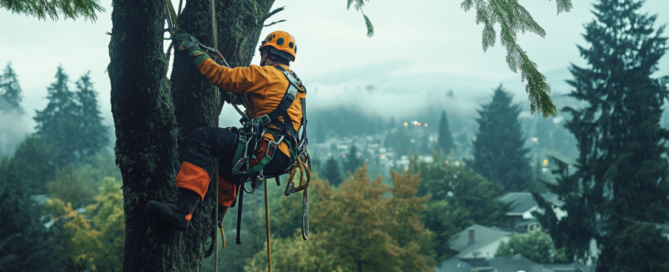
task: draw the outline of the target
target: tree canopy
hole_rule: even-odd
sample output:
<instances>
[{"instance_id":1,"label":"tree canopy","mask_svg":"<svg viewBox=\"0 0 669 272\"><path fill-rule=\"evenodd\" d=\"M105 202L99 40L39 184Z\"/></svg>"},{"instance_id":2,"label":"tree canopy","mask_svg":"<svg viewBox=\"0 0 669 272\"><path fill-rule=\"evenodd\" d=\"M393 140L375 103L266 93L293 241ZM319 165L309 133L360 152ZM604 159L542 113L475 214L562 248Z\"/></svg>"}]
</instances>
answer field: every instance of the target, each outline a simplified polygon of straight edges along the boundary
<instances>
[{"instance_id":1,"label":"tree canopy","mask_svg":"<svg viewBox=\"0 0 669 272\"><path fill-rule=\"evenodd\" d=\"M85 19L93 21L97 21L97 12L105 12L105 9L99 5L97 0L78 0L74 1L70 0L0 0L0 8L3 8L15 13L23 14L33 16L41 20L49 19L58 20L60 15L66 19L75 19L82 17Z\"/></svg>"},{"instance_id":2,"label":"tree canopy","mask_svg":"<svg viewBox=\"0 0 669 272\"><path fill-rule=\"evenodd\" d=\"M669 95L667 85L651 75L657 70L658 61L667 51L667 38L663 36L664 26L654 30L655 17L639 13L644 1L628 0L599 0L594 6L595 20L585 26L586 33L584 37L590 47L578 47L582 57L588 62L587 68L572 65L570 70L574 78L568 82L574 89L569 95L584 102L585 106L580 108L568 107L563 109L573 115L565 125L577 139L580 153L576 163L576 172L569 174L565 163L561 163L560 175L557 185L548 185L565 203L562 209L568 213L567 217L557 220L554 214L547 213L542 220L549 229L558 246L565 245L567 254L583 260L597 255L598 271L650 271L668 267L667 258L656 258L655 251L668 246L669 242L652 228L666 224L669 217L669 164L666 159L667 153L666 142L669 138L669 132L659 124L665 102ZM593 238L597 244L598 252L592 252L590 243ZM544 210L551 208L543 203Z\"/></svg>"}]
</instances>

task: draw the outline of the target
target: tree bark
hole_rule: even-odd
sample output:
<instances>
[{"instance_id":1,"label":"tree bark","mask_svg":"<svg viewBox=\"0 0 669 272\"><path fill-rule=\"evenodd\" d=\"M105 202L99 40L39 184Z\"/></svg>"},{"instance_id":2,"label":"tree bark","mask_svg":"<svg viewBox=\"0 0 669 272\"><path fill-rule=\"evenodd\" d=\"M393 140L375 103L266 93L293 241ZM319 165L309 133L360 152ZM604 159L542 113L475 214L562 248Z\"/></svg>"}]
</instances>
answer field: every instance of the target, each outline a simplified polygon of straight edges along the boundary
<instances>
[{"instance_id":1,"label":"tree bark","mask_svg":"<svg viewBox=\"0 0 669 272\"><path fill-rule=\"evenodd\" d=\"M212 227L211 209L215 202L213 197L207 197L203 203L199 203L187 232L177 232L145 215L144 208L149 200L173 201L177 192L173 184L187 136L193 130L201 126L215 126L221 106L214 89L185 56L176 52L171 81L166 78L168 61L165 57L163 48L164 0L114 0L112 16L113 28L109 51L111 61L108 68L111 85L111 100L117 140L115 148L117 164L120 168L123 178L124 208L126 219L126 234L124 258L124 271L196 271L200 269L204 252L204 245ZM217 9L219 49L232 66L245 66L250 64L265 18L274 0L216 0ZM205 44L211 45L212 37L210 0L191 0L187 2L178 24L185 30L192 34Z\"/></svg>"}]
</instances>

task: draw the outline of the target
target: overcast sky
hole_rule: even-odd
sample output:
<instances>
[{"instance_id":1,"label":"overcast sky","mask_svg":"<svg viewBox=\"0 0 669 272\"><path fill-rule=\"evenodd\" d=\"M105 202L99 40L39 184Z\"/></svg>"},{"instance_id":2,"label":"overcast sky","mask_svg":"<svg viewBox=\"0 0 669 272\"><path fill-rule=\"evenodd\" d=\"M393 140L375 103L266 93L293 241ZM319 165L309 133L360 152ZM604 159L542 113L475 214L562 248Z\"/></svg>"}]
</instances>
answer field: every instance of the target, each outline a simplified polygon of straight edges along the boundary
<instances>
[{"instance_id":1,"label":"overcast sky","mask_svg":"<svg viewBox=\"0 0 669 272\"><path fill-rule=\"evenodd\" d=\"M474 11L465 12L460 7L461 0L373 0L363 9L375 26L375 35L368 39L362 15L354 9L347 11L345 0L276 0L274 7L287 6L285 10L269 20L287 19L284 23L277 24L264 30L260 38L275 30L286 30L294 36L300 49L293 67L310 88L310 109L341 103L359 105L364 102L370 110L383 114L420 107L425 103L443 103L444 107L473 110L480 101L491 95L494 87L502 82L516 95L514 100L525 101L526 97L519 75L510 71L505 61L505 50L498 44L484 53L481 44L481 25L476 25ZM96 89L100 92L101 109L107 125L112 126L110 107L110 84L105 69L109 62L108 45L110 37L104 33L111 30L111 0L104 0L100 2L107 10L95 23L79 20L41 21L37 19L0 10L0 23L3 35L0 44L0 64L3 68L10 60L18 75L24 97L23 107L28 111L24 126L28 132L35 125L31 118L35 109L43 109L46 105L47 86L53 82L57 66L62 65L73 82L89 70ZM519 43L547 76L555 92L568 92L562 80L569 76L565 69L571 62L581 66L586 63L579 57L576 44L586 45L581 36L584 32L583 24L592 21L592 1L574 0L574 9L568 13L556 14L555 1L539 0L519 0L547 32L545 39L529 33L519 37ZM647 0L643 11L658 15L656 27L669 23L669 0ZM669 74L669 57L664 56L660 64L660 74ZM372 85L380 91L358 96L362 87ZM443 94L452 89L458 100ZM411 94L415 92L429 91L417 96ZM257 56L252 63L258 64ZM435 94L442 98L433 99Z\"/></svg>"}]
</instances>

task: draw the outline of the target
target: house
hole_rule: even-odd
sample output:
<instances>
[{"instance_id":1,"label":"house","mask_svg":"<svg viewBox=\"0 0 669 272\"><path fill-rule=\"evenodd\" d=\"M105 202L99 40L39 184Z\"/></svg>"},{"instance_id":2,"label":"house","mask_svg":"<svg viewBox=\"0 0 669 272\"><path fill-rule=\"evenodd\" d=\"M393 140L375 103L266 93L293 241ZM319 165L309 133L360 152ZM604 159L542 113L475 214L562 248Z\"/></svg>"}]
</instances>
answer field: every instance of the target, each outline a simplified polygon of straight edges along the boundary
<instances>
[{"instance_id":1,"label":"house","mask_svg":"<svg viewBox=\"0 0 669 272\"><path fill-rule=\"evenodd\" d=\"M543 214L543 212L538 206L531 193L527 192L512 192L504 195L499 198L502 202L511 204L511 210L506 215L509 220L509 226L515 233L528 233L533 230L541 229L541 225L531 212L536 211ZM557 195L552 193L542 193L541 196L547 201L553 205L558 220L567 215L560 208L565 203L559 200Z\"/></svg>"},{"instance_id":2,"label":"house","mask_svg":"<svg viewBox=\"0 0 669 272\"><path fill-rule=\"evenodd\" d=\"M492 258L494 255L501 242L508 242L511 232L502 230L497 228L491 228L478 225L476 224L459 233L451 243L451 249L459 253L455 256L460 260L483 258Z\"/></svg>"},{"instance_id":3,"label":"house","mask_svg":"<svg viewBox=\"0 0 669 272\"><path fill-rule=\"evenodd\" d=\"M463 259L459 259L456 257L446 260L441 266L435 268L435 272L463 272L467 271L490 272L516 272L520 271L529 272L594 272L594 267L590 266L575 264L546 265L536 263L520 255L510 257L481 258Z\"/></svg>"}]
</instances>

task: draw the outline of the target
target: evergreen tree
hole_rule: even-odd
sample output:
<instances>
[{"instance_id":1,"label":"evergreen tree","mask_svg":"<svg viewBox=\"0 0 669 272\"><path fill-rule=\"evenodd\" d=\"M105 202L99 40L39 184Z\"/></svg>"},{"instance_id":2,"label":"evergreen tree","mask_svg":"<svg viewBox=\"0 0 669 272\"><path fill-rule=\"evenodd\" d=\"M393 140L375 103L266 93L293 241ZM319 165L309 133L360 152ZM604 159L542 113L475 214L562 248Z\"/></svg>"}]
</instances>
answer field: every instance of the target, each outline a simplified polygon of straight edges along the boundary
<instances>
[{"instance_id":1,"label":"evergreen tree","mask_svg":"<svg viewBox=\"0 0 669 272\"><path fill-rule=\"evenodd\" d=\"M356 145L352 144L348 154L343 162L344 168L344 172L355 172L357 169L363 165L363 163L362 159L357 157L357 150Z\"/></svg>"},{"instance_id":2,"label":"evergreen tree","mask_svg":"<svg viewBox=\"0 0 669 272\"><path fill-rule=\"evenodd\" d=\"M435 159L431 162L422 162L412 157L410 168L417 172L423 180L418 188L417 196L432 195L427 202L427 207L423 212L422 222L433 232L433 247L438 262L442 262L452 255L449 245L450 239L459 232L474 224L479 224L487 226L502 226L506 221L505 215L511 206L498 200L501 189L499 185L495 184L468 168L450 163L445 158L432 155Z\"/></svg>"},{"instance_id":3,"label":"evergreen tree","mask_svg":"<svg viewBox=\"0 0 669 272\"><path fill-rule=\"evenodd\" d=\"M27 136L15 151L13 160L18 171L22 176L22 180L26 185L27 194L31 195L38 194L47 194L47 182L54 180L56 171L56 155L51 146L46 144L35 136Z\"/></svg>"},{"instance_id":4,"label":"evergreen tree","mask_svg":"<svg viewBox=\"0 0 669 272\"><path fill-rule=\"evenodd\" d=\"M454 142L449 126L447 118L445 111L442 111L441 117L439 125L438 138L438 143L440 148L447 154L454 148Z\"/></svg>"},{"instance_id":5,"label":"evergreen tree","mask_svg":"<svg viewBox=\"0 0 669 272\"><path fill-rule=\"evenodd\" d=\"M7 64L7 65L2 75L0 75L0 114L6 114L15 113L22 114L23 112L20 103L22 99L21 93L21 89L18 82L17 76L11 66L11 62Z\"/></svg>"},{"instance_id":6,"label":"evergreen tree","mask_svg":"<svg viewBox=\"0 0 669 272\"><path fill-rule=\"evenodd\" d=\"M17 170L15 162L6 157L0 163L0 215L3 219L0 225L0 271L52 271L51 253L53 246L52 241L49 237L43 221L41 220L42 214L39 204L34 202L26 192L26 183L20 178L24 175Z\"/></svg>"},{"instance_id":7,"label":"evergreen tree","mask_svg":"<svg viewBox=\"0 0 669 272\"><path fill-rule=\"evenodd\" d=\"M41 111L37 111L34 119L37 123L37 130L35 134L48 144L54 148L57 158L56 162L60 165L65 165L69 163L75 162L75 153L80 143L75 140L79 138L80 129L79 120L80 107L77 105L75 93L71 92L68 87L68 77L64 72L64 68L60 66L55 76L56 80L51 86L47 88L49 102L46 108Z\"/></svg>"},{"instance_id":8,"label":"evergreen tree","mask_svg":"<svg viewBox=\"0 0 669 272\"><path fill-rule=\"evenodd\" d=\"M93 85L90 81L89 72L81 77L76 83L77 88L76 97L80 106L78 114L79 125L77 153L82 157L93 155L106 147L109 141L107 127L102 125L102 119L99 109L97 98L97 92L93 89Z\"/></svg>"},{"instance_id":9,"label":"evergreen tree","mask_svg":"<svg viewBox=\"0 0 669 272\"><path fill-rule=\"evenodd\" d=\"M333 157L329 157L322 168L322 172L320 173L324 179L329 181L329 185L330 184L334 186L337 186L342 183L342 179L339 165L338 160Z\"/></svg>"},{"instance_id":10,"label":"evergreen tree","mask_svg":"<svg viewBox=\"0 0 669 272\"><path fill-rule=\"evenodd\" d=\"M480 116L477 120L479 126L479 130L473 143L473 152L474 160L470 163L475 172L479 173L491 181L501 185L507 192L526 190L531 182L532 175L527 155L529 149L524 148L524 142L518 117L521 110L519 104L512 104L512 96L500 85L495 91L491 102L483 105L481 110L477 110Z\"/></svg>"},{"instance_id":11,"label":"evergreen tree","mask_svg":"<svg viewBox=\"0 0 669 272\"><path fill-rule=\"evenodd\" d=\"M570 70L575 79L567 81L574 89L570 95L589 104L582 109L566 108L573 116L565 125L576 137L580 153L576 163L576 171L570 175L566 172L566 165L562 163L561 175L556 186L549 186L565 203L563 209L569 215L558 222L554 214L548 213L541 219L549 229L558 246L565 245L568 254L580 259L591 257L590 242L593 238L598 248L598 272L611 271L668 271L669 263L666 253L669 243L656 228L658 223L665 224L669 221L669 165L666 159L667 149L664 144L669 138L669 131L659 126L663 103L669 96L666 86L650 76L657 70L658 61L667 51L666 38L662 36L664 26L655 31L653 27L656 17L637 13L643 2L632 0L601 0L595 5L595 20L585 26L586 30L585 38L591 48L578 47L581 55L587 60L589 67L572 66ZM549 210L547 203L541 203L545 210Z\"/></svg>"}]
</instances>

